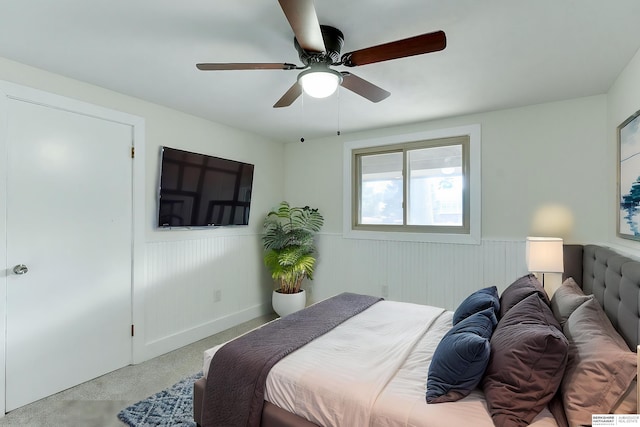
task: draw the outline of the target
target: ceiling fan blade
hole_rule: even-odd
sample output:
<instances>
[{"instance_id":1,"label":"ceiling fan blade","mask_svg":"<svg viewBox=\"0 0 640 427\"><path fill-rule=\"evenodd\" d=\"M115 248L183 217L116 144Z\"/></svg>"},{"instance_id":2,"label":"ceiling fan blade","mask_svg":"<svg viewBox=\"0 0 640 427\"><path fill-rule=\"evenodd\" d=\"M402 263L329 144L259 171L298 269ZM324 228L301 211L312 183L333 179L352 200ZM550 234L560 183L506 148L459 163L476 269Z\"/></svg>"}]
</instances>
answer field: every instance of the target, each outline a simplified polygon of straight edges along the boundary
<instances>
[{"instance_id":1,"label":"ceiling fan blade","mask_svg":"<svg viewBox=\"0 0 640 427\"><path fill-rule=\"evenodd\" d=\"M276 108L287 107L291 105L302 93L302 87L296 81L289 89L276 103L273 107Z\"/></svg>"},{"instance_id":2,"label":"ceiling fan blade","mask_svg":"<svg viewBox=\"0 0 640 427\"><path fill-rule=\"evenodd\" d=\"M309 52L325 52L325 45L313 2L313 0L278 0L281 7L291 27L300 46L305 50Z\"/></svg>"},{"instance_id":3,"label":"ceiling fan blade","mask_svg":"<svg viewBox=\"0 0 640 427\"><path fill-rule=\"evenodd\" d=\"M342 58L343 65L351 67L363 65L390 60L417 55L443 50L446 46L446 34L442 31L439 31L412 37L371 47L344 54Z\"/></svg>"},{"instance_id":4,"label":"ceiling fan blade","mask_svg":"<svg viewBox=\"0 0 640 427\"><path fill-rule=\"evenodd\" d=\"M283 63L200 63L195 66L200 70L208 71L223 70L255 70L268 69L289 70L298 68L295 64Z\"/></svg>"},{"instance_id":5,"label":"ceiling fan blade","mask_svg":"<svg viewBox=\"0 0 640 427\"><path fill-rule=\"evenodd\" d=\"M387 91L349 72L342 72L343 77L342 86L351 91L375 103L379 102L390 96L390 92Z\"/></svg>"}]
</instances>

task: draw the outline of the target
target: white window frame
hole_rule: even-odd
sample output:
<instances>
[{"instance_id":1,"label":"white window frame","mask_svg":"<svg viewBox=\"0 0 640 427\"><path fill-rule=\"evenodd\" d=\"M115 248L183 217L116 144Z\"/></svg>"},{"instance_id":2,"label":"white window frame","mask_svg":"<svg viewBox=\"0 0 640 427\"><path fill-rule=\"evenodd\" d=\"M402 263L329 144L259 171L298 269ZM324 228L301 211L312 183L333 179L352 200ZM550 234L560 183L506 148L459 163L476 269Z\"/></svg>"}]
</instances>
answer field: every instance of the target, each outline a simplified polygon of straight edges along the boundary
<instances>
[{"instance_id":1,"label":"white window frame","mask_svg":"<svg viewBox=\"0 0 640 427\"><path fill-rule=\"evenodd\" d=\"M412 133L349 141L344 144L343 153L343 237L355 239L387 240L396 241L427 242L468 244L481 244L481 128L479 124L465 126ZM370 148L421 141L455 137L469 136L469 161L470 165L469 178L470 185L469 204L469 233L438 233L403 231L384 231L358 230L353 228L353 209L355 208L352 195L354 174L353 163L354 150L365 148Z\"/></svg>"}]
</instances>

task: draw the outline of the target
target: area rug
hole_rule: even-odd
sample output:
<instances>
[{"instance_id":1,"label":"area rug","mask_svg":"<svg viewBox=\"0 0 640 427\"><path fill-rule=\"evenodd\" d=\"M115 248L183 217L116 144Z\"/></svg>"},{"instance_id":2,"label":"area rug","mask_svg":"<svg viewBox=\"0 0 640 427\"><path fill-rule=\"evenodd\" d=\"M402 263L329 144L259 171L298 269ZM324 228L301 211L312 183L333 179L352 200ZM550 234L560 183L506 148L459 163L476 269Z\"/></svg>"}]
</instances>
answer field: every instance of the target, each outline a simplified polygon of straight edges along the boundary
<instances>
[{"instance_id":1,"label":"area rug","mask_svg":"<svg viewBox=\"0 0 640 427\"><path fill-rule=\"evenodd\" d=\"M192 403L193 393L193 385L196 380L202 377L202 371L182 380L169 388L162 391L150 397L124 409L118 413L118 418L126 424L132 427L195 427L196 423L193 419L193 407Z\"/></svg>"}]
</instances>

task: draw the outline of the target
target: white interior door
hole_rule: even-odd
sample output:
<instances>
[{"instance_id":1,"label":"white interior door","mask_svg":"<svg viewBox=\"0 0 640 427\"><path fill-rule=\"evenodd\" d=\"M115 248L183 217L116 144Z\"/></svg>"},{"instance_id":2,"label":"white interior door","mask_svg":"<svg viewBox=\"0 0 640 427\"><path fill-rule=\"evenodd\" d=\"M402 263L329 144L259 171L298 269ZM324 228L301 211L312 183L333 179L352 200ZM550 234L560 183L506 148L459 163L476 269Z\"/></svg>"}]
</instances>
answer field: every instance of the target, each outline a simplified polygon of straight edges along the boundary
<instances>
[{"instance_id":1,"label":"white interior door","mask_svg":"<svg viewBox=\"0 0 640 427\"><path fill-rule=\"evenodd\" d=\"M131 363L132 217L132 126L20 100L9 100L7 131L7 263L9 267L7 280L6 355L6 411L11 410ZM26 265L26 274L11 273L14 265Z\"/></svg>"}]
</instances>

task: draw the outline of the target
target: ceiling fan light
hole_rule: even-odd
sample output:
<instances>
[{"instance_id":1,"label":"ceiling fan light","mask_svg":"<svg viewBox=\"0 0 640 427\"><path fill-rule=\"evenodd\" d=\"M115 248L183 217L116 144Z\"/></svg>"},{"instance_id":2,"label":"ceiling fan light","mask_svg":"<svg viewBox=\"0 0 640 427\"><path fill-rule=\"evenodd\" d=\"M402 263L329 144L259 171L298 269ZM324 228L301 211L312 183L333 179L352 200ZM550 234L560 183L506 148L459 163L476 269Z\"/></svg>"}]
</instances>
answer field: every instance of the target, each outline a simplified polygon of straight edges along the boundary
<instances>
[{"instance_id":1,"label":"ceiling fan light","mask_svg":"<svg viewBox=\"0 0 640 427\"><path fill-rule=\"evenodd\" d=\"M302 72L298 77L298 81L305 93L316 98L324 98L329 96L335 92L342 80L342 74L336 71L327 68L322 70L312 69Z\"/></svg>"}]
</instances>

